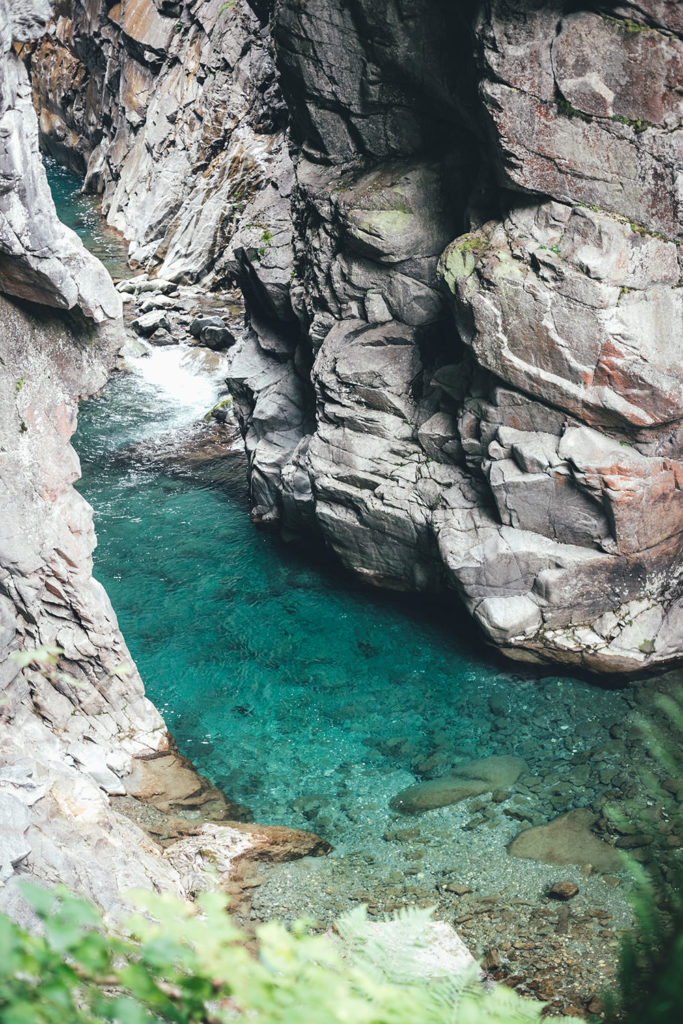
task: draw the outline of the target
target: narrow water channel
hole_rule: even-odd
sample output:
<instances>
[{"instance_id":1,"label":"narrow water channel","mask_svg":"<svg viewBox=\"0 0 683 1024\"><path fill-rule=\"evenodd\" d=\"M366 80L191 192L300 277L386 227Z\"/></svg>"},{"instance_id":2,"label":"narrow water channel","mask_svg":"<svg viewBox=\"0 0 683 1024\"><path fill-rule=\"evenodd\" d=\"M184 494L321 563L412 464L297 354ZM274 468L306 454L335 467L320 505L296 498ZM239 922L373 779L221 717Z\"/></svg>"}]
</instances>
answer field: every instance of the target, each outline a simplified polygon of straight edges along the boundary
<instances>
[{"instance_id":1,"label":"narrow water channel","mask_svg":"<svg viewBox=\"0 0 683 1024\"><path fill-rule=\"evenodd\" d=\"M291 917L309 911L324 920L362 899L378 912L412 901L440 902L450 880L507 901L511 935L518 928L519 906L533 907L559 874L555 866L509 857L505 846L520 830L577 807L597 808L607 792L629 783L631 749L615 736L634 704L630 690L611 690L563 675L536 676L502 664L471 642L472 624L455 605L388 597L360 587L332 566L253 528L248 517L244 463L239 445L227 455L219 484L162 469L149 453L202 417L222 391L221 367L203 372L183 345L156 349L113 377L101 397L83 404L75 443L84 471L78 487L94 508L98 540L94 571L108 591L150 697L161 710L182 751L232 798L249 805L256 821L311 828L335 845L334 853L318 862L272 868L254 898L255 915ZM437 776L468 760L495 754L523 757L528 768L512 795L432 810L419 817L400 817L388 804L394 794L421 779ZM582 906L602 907L614 926L629 919L620 889L565 865L560 876L580 881ZM62 217L74 223L77 181L61 170L56 198ZM608 934L589 931L571 947L582 957L601 956ZM479 927L472 940L483 949L489 940ZM86 217L85 243L93 234Z\"/></svg>"}]
</instances>

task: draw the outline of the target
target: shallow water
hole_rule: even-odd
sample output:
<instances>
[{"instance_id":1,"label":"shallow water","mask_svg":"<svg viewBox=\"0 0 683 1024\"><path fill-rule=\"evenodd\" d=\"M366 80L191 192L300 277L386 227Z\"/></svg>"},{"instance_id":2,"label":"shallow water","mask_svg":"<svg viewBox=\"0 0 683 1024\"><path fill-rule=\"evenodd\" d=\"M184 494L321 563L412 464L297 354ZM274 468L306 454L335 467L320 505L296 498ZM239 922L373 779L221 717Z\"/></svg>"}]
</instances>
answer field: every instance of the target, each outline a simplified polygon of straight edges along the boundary
<instances>
[{"instance_id":1,"label":"shallow water","mask_svg":"<svg viewBox=\"0 0 683 1024\"><path fill-rule=\"evenodd\" d=\"M126 261L128 249L128 244L121 234L107 225L100 212L100 202L96 196L81 194L82 179L70 170L62 167L52 158L45 156L44 161L53 197L61 220L79 235L88 249L99 258L114 278L128 277L131 273Z\"/></svg>"}]
</instances>

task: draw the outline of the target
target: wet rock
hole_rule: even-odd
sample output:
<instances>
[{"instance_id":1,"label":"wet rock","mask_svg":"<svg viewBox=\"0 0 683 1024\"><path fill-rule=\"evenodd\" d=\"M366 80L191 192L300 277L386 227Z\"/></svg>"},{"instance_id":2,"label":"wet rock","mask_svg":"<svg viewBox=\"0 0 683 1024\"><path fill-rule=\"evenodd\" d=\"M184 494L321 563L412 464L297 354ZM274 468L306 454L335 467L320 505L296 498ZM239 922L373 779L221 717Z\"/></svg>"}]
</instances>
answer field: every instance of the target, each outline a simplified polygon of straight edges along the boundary
<instances>
[{"instance_id":1,"label":"wet rock","mask_svg":"<svg viewBox=\"0 0 683 1024\"><path fill-rule=\"evenodd\" d=\"M235 344L235 337L220 317L210 316L208 317L199 317L192 320L189 326L189 333L208 348L218 351L223 351Z\"/></svg>"},{"instance_id":2,"label":"wet rock","mask_svg":"<svg viewBox=\"0 0 683 1024\"><path fill-rule=\"evenodd\" d=\"M321 810L332 802L332 798L326 794L309 794L295 799L292 803L292 810L303 815L306 818L311 819L317 816Z\"/></svg>"},{"instance_id":3,"label":"wet rock","mask_svg":"<svg viewBox=\"0 0 683 1024\"><path fill-rule=\"evenodd\" d=\"M151 335L149 335L147 339L150 344L157 346L163 346L176 344L177 340L170 331L170 330L162 326L155 329Z\"/></svg>"},{"instance_id":4,"label":"wet rock","mask_svg":"<svg viewBox=\"0 0 683 1024\"><path fill-rule=\"evenodd\" d=\"M452 893L459 897L472 893L473 891L470 887L456 883L448 882L441 886L442 891Z\"/></svg>"},{"instance_id":5,"label":"wet rock","mask_svg":"<svg viewBox=\"0 0 683 1024\"><path fill-rule=\"evenodd\" d=\"M597 871L607 872L618 867L620 863L619 854L609 845L596 837L590 828L598 819L587 809L575 809L544 825L527 829L515 838L508 847L509 855L556 864L592 864Z\"/></svg>"},{"instance_id":6,"label":"wet rock","mask_svg":"<svg viewBox=\"0 0 683 1024\"><path fill-rule=\"evenodd\" d=\"M459 802L470 797L479 796L503 785L511 785L527 767L522 759L511 756L493 756L467 763L458 767L458 774L445 776L407 788L394 796L389 803L392 808L406 814L417 814L426 810Z\"/></svg>"},{"instance_id":7,"label":"wet rock","mask_svg":"<svg viewBox=\"0 0 683 1024\"><path fill-rule=\"evenodd\" d=\"M154 309L134 319L131 323L132 328L139 334L147 338L159 329L171 333L171 323L166 313L163 309Z\"/></svg>"},{"instance_id":8,"label":"wet rock","mask_svg":"<svg viewBox=\"0 0 683 1024\"><path fill-rule=\"evenodd\" d=\"M391 808L405 814L417 814L429 809L449 805L474 796L480 795L488 790L488 784L481 780L476 780L455 776L447 776L412 786L402 791L392 798L390 802Z\"/></svg>"},{"instance_id":9,"label":"wet rock","mask_svg":"<svg viewBox=\"0 0 683 1024\"><path fill-rule=\"evenodd\" d=\"M472 761L458 767L458 772L465 777L485 780L494 789L510 786L527 770L527 763L521 758L510 755L496 755Z\"/></svg>"},{"instance_id":10,"label":"wet rock","mask_svg":"<svg viewBox=\"0 0 683 1024\"><path fill-rule=\"evenodd\" d=\"M166 309L164 310L174 309L176 305L176 300L166 295L160 294L152 294L140 302L138 306L139 313L143 314L155 309Z\"/></svg>"},{"instance_id":11,"label":"wet rock","mask_svg":"<svg viewBox=\"0 0 683 1024\"><path fill-rule=\"evenodd\" d=\"M562 901L567 901L575 897L579 892L579 887L573 882L566 881L556 883L548 890L547 895L550 899Z\"/></svg>"}]
</instances>

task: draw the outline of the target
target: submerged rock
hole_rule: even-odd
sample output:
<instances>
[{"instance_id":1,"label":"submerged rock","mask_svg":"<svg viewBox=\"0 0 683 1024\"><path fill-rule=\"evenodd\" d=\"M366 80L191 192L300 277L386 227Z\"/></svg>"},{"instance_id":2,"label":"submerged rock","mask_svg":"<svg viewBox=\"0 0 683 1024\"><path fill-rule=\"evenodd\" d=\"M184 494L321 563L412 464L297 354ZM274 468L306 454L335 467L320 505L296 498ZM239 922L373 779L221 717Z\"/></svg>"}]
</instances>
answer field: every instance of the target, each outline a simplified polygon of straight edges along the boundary
<instances>
[{"instance_id":1,"label":"submerged rock","mask_svg":"<svg viewBox=\"0 0 683 1024\"><path fill-rule=\"evenodd\" d=\"M459 766L456 774L448 775L409 787L394 796L390 802L391 808L405 814L417 814L429 809L445 806L504 787L510 786L528 769L525 761L513 756L492 756Z\"/></svg>"},{"instance_id":2,"label":"submerged rock","mask_svg":"<svg viewBox=\"0 0 683 1024\"><path fill-rule=\"evenodd\" d=\"M518 835L509 845L508 851L512 856L540 861L545 863L586 865L590 864L598 871L609 872L619 868L621 861L619 854L613 847L598 838L590 829L598 820L589 809L580 808L568 812L545 825L529 828Z\"/></svg>"}]
</instances>

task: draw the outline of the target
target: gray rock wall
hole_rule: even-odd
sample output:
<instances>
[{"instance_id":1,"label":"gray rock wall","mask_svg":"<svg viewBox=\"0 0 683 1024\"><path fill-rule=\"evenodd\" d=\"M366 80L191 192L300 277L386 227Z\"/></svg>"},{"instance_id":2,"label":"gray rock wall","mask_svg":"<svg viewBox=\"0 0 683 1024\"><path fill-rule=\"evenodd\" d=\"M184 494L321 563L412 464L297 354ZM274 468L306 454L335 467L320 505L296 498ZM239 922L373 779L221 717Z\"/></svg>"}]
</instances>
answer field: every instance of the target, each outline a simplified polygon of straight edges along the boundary
<instances>
[{"instance_id":1,"label":"gray rock wall","mask_svg":"<svg viewBox=\"0 0 683 1024\"><path fill-rule=\"evenodd\" d=\"M138 887L169 890L183 895L196 888L204 839L184 840L182 849L164 851L112 805L110 798L127 794L131 768L167 749L170 741L162 718L144 695L142 682L129 655L107 595L92 575L92 553L95 543L91 508L72 486L79 475L79 460L69 441L76 426L77 402L103 387L124 337L118 296L106 271L58 221L38 151L38 133L26 71L10 47L43 31L49 11L41 2L0 2L0 406L0 907L24 922L32 920L16 884L24 876L48 885L62 883L111 910L120 907L122 893ZM221 870L228 871L232 859L252 847L254 838L217 825L211 838ZM202 788L194 775L189 792Z\"/></svg>"},{"instance_id":2,"label":"gray rock wall","mask_svg":"<svg viewBox=\"0 0 683 1024\"><path fill-rule=\"evenodd\" d=\"M269 34L248 5L220 0L197 0L184 4L147 0L127 0L113 5L105 0L60 0L47 35L23 53L31 72L34 102L38 112L43 149L85 176L87 189L101 194L108 222L130 238L130 258L144 265L159 265L164 279L217 285L235 268L241 246L256 256L265 227L259 210L250 202L262 189L287 196L289 160L283 130L286 112L275 82L275 70L268 48ZM241 223L244 229L239 239L235 236Z\"/></svg>"},{"instance_id":3,"label":"gray rock wall","mask_svg":"<svg viewBox=\"0 0 683 1024\"><path fill-rule=\"evenodd\" d=\"M128 0L110 11L71 2L32 58L40 117L49 106L36 73L49 59L91 83L56 92L62 128L43 127L43 145L74 133L68 152L87 158L89 180L103 190L109 217L133 238L133 253L163 262L163 275L236 276L247 298L248 326L231 355L231 380L248 453L255 520L321 536L347 566L374 584L402 589L456 590L489 639L512 657L579 664L598 671L635 671L680 657L681 441L681 195L681 20L679 5L651 0L605 5L526 2L425 0L277 0L236 4L220 16L215 3L186 4L172 34L170 4ZM267 169L252 178L241 220L234 216L234 195L242 196L244 165L268 151ZM209 123L219 121L214 151L192 168ZM288 145L283 144L283 96L288 110ZM195 52L200 54L196 79L186 71ZM98 61L81 62L87 45L100 55ZM216 234L220 210L231 223ZM167 93L175 98L163 120Z\"/></svg>"},{"instance_id":4,"label":"gray rock wall","mask_svg":"<svg viewBox=\"0 0 683 1024\"><path fill-rule=\"evenodd\" d=\"M414 1L346 5L320 0L303 5L282 0L275 5L271 28L297 152L292 206L294 273L290 295L301 328L294 338L271 321L264 333L256 318L232 358L232 376L241 403L257 516L286 526L315 527L346 565L376 584L404 589L455 588L488 637L513 658L572 662L600 671L635 670L679 656L681 509L681 343L683 331L680 246L681 111L676 82L681 58L680 25L671 6L624 5L602 15L557 4L444 5Z\"/></svg>"}]
</instances>

